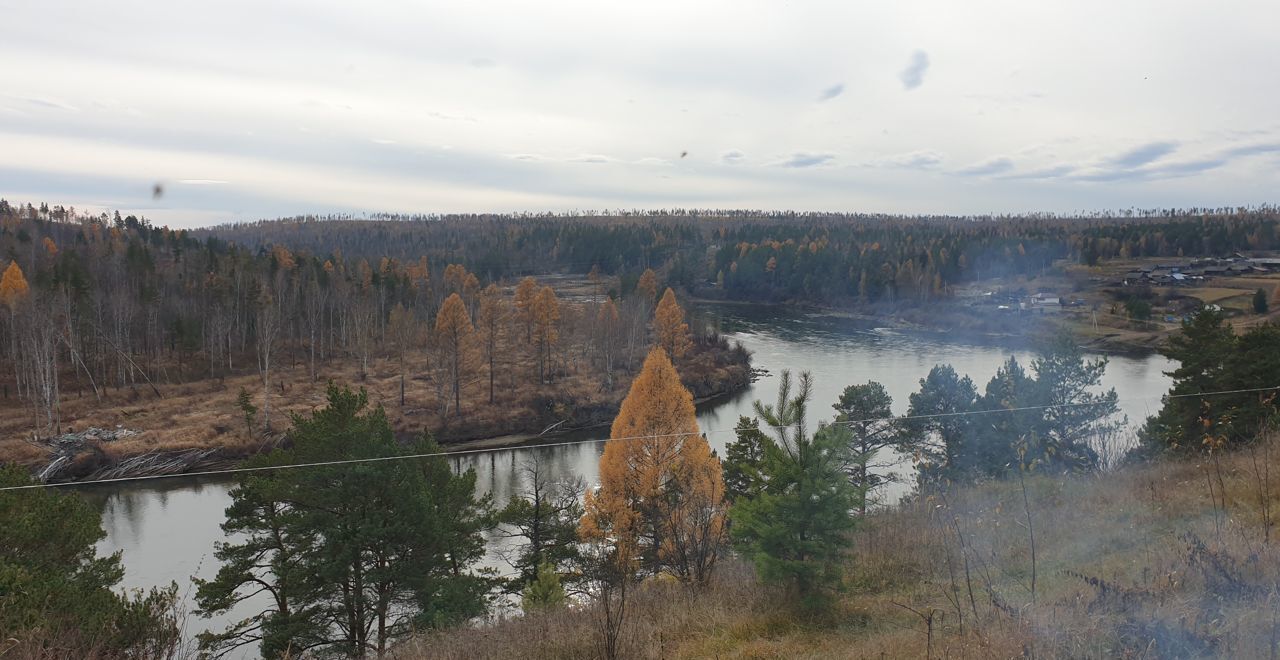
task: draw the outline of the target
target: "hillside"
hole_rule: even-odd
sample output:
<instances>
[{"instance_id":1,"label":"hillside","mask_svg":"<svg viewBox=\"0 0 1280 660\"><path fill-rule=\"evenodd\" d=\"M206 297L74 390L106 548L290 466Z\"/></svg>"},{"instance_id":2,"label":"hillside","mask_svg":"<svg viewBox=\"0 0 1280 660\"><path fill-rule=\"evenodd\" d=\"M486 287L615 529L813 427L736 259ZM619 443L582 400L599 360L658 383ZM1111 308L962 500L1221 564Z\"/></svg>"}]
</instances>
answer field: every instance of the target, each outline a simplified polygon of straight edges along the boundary
<instances>
[{"instance_id":1,"label":"hillside","mask_svg":"<svg viewBox=\"0 0 1280 660\"><path fill-rule=\"evenodd\" d=\"M647 658L1114 657L1275 657L1280 639L1274 603L1280 595L1280 554L1273 527L1280 496L1272 472L1280 474L1280 454L1275 435L1243 451L1196 460L1168 460L1090 476L1027 475L1025 496L1018 479L981 484L870 514L849 540L844 584L832 607L814 616L799 616L783 595L761 585L749 567L736 560L720 571L713 586L698 594L673 583L648 581L639 591L624 623L623 657ZM399 649L399 658L596 658L595 618L590 610L567 607L543 614L417 638Z\"/></svg>"}]
</instances>

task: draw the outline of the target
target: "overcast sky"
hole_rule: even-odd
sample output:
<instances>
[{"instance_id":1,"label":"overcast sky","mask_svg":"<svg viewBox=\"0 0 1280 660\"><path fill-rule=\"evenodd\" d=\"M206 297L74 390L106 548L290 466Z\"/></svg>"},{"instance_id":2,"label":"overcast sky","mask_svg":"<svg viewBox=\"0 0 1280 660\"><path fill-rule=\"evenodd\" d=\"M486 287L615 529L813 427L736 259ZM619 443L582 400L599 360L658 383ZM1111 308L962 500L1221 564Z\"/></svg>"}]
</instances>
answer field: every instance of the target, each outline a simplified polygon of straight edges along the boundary
<instances>
[{"instance_id":1,"label":"overcast sky","mask_svg":"<svg viewBox=\"0 0 1280 660\"><path fill-rule=\"evenodd\" d=\"M635 0L628 2L251 1L0 0L0 196L13 200L113 208L184 226L314 212L434 212L695 207L962 213L1247 204L1280 201L1280 3L1273 0L867 1Z\"/></svg>"}]
</instances>

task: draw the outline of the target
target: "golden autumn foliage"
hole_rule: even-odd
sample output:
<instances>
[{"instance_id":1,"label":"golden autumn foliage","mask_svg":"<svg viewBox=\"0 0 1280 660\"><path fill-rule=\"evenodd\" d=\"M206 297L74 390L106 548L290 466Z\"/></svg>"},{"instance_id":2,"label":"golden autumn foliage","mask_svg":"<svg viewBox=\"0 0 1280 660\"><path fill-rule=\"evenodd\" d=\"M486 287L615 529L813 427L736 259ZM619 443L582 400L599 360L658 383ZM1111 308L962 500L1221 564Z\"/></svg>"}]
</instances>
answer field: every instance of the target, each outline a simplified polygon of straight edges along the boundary
<instances>
[{"instance_id":1,"label":"golden autumn foliage","mask_svg":"<svg viewBox=\"0 0 1280 660\"><path fill-rule=\"evenodd\" d=\"M646 269L639 278L636 285L636 291L648 304L652 305L656 298L657 284L657 280L655 272L651 269Z\"/></svg>"},{"instance_id":2,"label":"golden autumn foliage","mask_svg":"<svg viewBox=\"0 0 1280 660\"><path fill-rule=\"evenodd\" d=\"M495 383L496 365L502 331L507 322L509 312L503 300L500 290L496 284L490 284L480 292L476 323L480 338L480 345L488 367L489 391L489 403L495 402Z\"/></svg>"},{"instance_id":3,"label":"golden autumn foliage","mask_svg":"<svg viewBox=\"0 0 1280 660\"><path fill-rule=\"evenodd\" d=\"M615 420L599 466L600 486L586 495L579 533L584 541L609 544L620 557L643 557L650 573L666 572L683 580L702 582L708 577L724 539L724 493L720 462L699 432L693 400L664 350L658 346L649 353Z\"/></svg>"},{"instance_id":4,"label":"golden autumn foliage","mask_svg":"<svg viewBox=\"0 0 1280 660\"><path fill-rule=\"evenodd\" d=\"M16 261L11 261L0 278L0 303L8 307L11 311L15 309L17 305L29 295L29 286L21 268Z\"/></svg>"},{"instance_id":5,"label":"golden autumn foliage","mask_svg":"<svg viewBox=\"0 0 1280 660\"><path fill-rule=\"evenodd\" d=\"M42 244L48 256L52 258L57 256L58 252L58 248L55 242L52 238L46 237L42 240Z\"/></svg>"},{"instance_id":6,"label":"golden autumn foliage","mask_svg":"<svg viewBox=\"0 0 1280 660\"><path fill-rule=\"evenodd\" d=\"M548 286L543 286L537 293L530 307L530 311L533 328L533 338L538 351L538 358L540 379L545 382L547 378L552 349L559 338L559 323L561 314L558 300L553 289Z\"/></svg>"},{"instance_id":7,"label":"golden autumn foliage","mask_svg":"<svg viewBox=\"0 0 1280 660\"><path fill-rule=\"evenodd\" d=\"M436 318L434 337L434 345L437 350L453 396L455 413L460 415L461 378L470 370L474 355L474 328L466 307L458 293L453 293L444 301Z\"/></svg>"},{"instance_id":8,"label":"golden autumn foliage","mask_svg":"<svg viewBox=\"0 0 1280 660\"><path fill-rule=\"evenodd\" d=\"M681 359L692 345L688 325L684 320L684 310L678 303L672 290L668 288L665 292L655 311L654 328L657 345L665 350L672 359Z\"/></svg>"},{"instance_id":9,"label":"golden autumn foliage","mask_svg":"<svg viewBox=\"0 0 1280 660\"><path fill-rule=\"evenodd\" d=\"M538 287L536 279L530 275L520 281L515 290L513 303L516 309L516 317L518 321L524 328L526 341L532 341L533 312L532 308L534 299L538 292Z\"/></svg>"}]
</instances>

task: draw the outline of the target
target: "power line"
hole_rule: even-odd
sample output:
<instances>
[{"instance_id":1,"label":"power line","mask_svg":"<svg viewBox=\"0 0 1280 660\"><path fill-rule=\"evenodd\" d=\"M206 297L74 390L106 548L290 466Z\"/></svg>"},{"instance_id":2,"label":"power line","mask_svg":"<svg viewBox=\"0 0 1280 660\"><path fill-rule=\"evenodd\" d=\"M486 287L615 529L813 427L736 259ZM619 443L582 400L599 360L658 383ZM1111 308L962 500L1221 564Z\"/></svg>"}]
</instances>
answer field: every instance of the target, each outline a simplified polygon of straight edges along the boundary
<instances>
[{"instance_id":1,"label":"power line","mask_svg":"<svg viewBox=\"0 0 1280 660\"><path fill-rule=\"evenodd\" d=\"M244 467L202 471L51 483L40 483L17 486L0 487L0 492L46 488L146 481L182 477L215 476L281 470L384 462L402 460L484 454L521 448L563 447L617 441L651 440L695 435L688 433L667 433L567 441L563 442L453 450L423 453L266 466ZM1092 402L1088 403L1053 404L1012 408L1001 408L908 416L904 415L834 422L830 425L847 425L872 422L901 421L1064 408L1095 407L1103 404ZM1163 399L1219 396L1223 395L1280 391L1280 386L1170 395L1164 395L1158 398ZM737 432L738 427L702 431L701 435ZM771 430L785 430L798 425L762 426ZM1153 400L1155 396L1137 399L1126 399L1125 402Z\"/></svg>"}]
</instances>

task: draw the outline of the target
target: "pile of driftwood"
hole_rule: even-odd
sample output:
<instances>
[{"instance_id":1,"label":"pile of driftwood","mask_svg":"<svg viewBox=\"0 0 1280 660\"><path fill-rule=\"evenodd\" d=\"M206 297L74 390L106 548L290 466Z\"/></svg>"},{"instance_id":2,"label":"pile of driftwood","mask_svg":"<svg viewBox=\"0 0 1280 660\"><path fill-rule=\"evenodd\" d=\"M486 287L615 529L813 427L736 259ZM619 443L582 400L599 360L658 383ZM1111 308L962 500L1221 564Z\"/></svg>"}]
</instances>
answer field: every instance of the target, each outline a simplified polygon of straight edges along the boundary
<instances>
[{"instance_id":1,"label":"pile of driftwood","mask_svg":"<svg viewBox=\"0 0 1280 660\"><path fill-rule=\"evenodd\" d=\"M79 432L70 432L51 438L47 442L55 448L68 445L79 446L88 441L108 442L136 435L141 432L117 426L115 430L92 427Z\"/></svg>"},{"instance_id":2,"label":"pile of driftwood","mask_svg":"<svg viewBox=\"0 0 1280 660\"><path fill-rule=\"evenodd\" d=\"M226 462L219 448L147 453L112 462L102 451L100 445L139 434L140 431L119 427L112 429L92 427L78 432L70 432L43 440L51 450L50 462L35 475L44 482L74 479L85 480L112 479L181 473L210 467Z\"/></svg>"}]
</instances>

